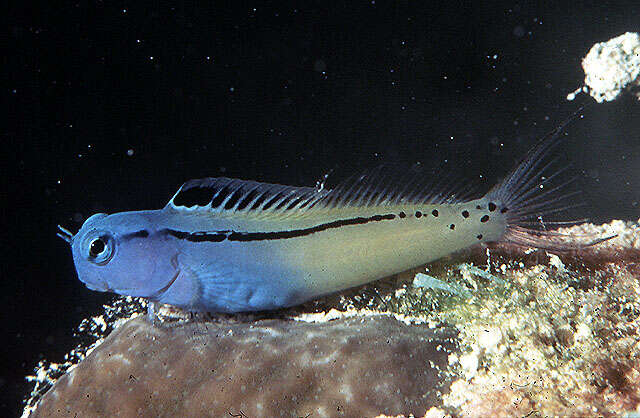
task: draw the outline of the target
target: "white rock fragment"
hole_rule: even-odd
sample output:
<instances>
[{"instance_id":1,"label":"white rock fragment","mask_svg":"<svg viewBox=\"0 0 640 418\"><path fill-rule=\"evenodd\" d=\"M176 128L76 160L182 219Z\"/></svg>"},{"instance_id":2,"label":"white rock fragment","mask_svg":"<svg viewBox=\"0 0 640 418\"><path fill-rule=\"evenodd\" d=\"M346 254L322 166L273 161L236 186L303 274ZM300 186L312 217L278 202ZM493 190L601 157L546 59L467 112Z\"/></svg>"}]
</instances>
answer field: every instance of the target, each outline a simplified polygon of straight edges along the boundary
<instances>
[{"instance_id":1,"label":"white rock fragment","mask_svg":"<svg viewBox=\"0 0 640 418\"><path fill-rule=\"evenodd\" d=\"M578 341L591 339L592 337L592 333L590 328L587 324L583 323L579 323L576 328L576 332L574 336L574 338Z\"/></svg>"},{"instance_id":2,"label":"white rock fragment","mask_svg":"<svg viewBox=\"0 0 640 418\"><path fill-rule=\"evenodd\" d=\"M549 265L556 268L556 270L560 273L564 273L565 271L565 266L564 264L559 257L555 254L549 253L547 251L547 253L549 257Z\"/></svg>"},{"instance_id":3,"label":"white rock fragment","mask_svg":"<svg viewBox=\"0 0 640 418\"><path fill-rule=\"evenodd\" d=\"M471 380L476 375L478 371L479 361L478 352L474 350L473 352L463 355L459 358L459 362L462 369L464 375L467 381Z\"/></svg>"},{"instance_id":4,"label":"white rock fragment","mask_svg":"<svg viewBox=\"0 0 640 418\"><path fill-rule=\"evenodd\" d=\"M448 361L449 365L453 365L458 363L459 362L459 358L457 354L455 353L453 353L448 356Z\"/></svg>"},{"instance_id":5,"label":"white rock fragment","mask_svg":"<svg viewBox=\"0 0 640 418\"><path fill-rule=\"evenodd\" d=\"M481 332L478 336L478 344L480 348L484 349L487 354L497 354L500 350L499 345L502 341L503 337L501 330L498 328L492 327Z\"/></svg>"},{"instance_id":6,"label":"white rock fragment","mask_svg":"<svg viewBox=\"0 0 640 418\"><path fill-rule=\"evenodd\" d=\"M599 103L616 99L624 90L640 85L640 34L629 32L607 41L595 44L590 50L581 63L585 73L585 85L567 96L567 100L573 100L578 92L587 92Z\"/></svg>"}]
</instances>

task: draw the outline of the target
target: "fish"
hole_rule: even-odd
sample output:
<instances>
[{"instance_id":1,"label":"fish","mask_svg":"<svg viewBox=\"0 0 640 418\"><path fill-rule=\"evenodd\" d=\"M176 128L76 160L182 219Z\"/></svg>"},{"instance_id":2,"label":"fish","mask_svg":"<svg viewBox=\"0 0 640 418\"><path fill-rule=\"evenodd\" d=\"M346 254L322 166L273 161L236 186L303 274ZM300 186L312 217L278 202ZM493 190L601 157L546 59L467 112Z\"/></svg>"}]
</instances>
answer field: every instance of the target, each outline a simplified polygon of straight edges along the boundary
<instances>
[{"instance_id":1,"label":"fish","mask_svg":"<svg viewBox=\"0 0 640 418\"><path fill-rule=\"evenodd\" d=\"M443 174L428 178L410 173L400 182L389 181L384 171L354 176L333 188L291 186L222 177L191 180L184 183L163 209L121 212L112 214L98 213L88 218L76 234L59 225L58 236L70 244L78 278L91 290L144 298L153 303L166 304L192 311L231 313L272 310L293 306L415 268L479 243L509 242L522 246L561 251L585 248L613 238L589 235L579 239L548 229L543 217L573 209L575 193L566 191L568 182L555 183L563 169L550 172L561 126L537 143L505 178L482 196L474 196L474 188Z\"/></svg>"}]
</instances>

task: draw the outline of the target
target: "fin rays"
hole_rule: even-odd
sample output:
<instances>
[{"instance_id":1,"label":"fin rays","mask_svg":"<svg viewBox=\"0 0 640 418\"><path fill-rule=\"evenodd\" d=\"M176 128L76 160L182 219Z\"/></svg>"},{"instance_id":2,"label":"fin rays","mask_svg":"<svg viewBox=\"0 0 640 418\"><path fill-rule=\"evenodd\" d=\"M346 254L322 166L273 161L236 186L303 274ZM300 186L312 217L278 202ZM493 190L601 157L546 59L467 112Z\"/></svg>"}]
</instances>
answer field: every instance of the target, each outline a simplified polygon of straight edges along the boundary
<instances>
[{"instance_id":1,"label":"fin rays","mask_svg":"<svg viewBox=\"0 0 640 418\"><path fill-rule=\"evenodd\" d=\"M504 237L505 240L521 245L554 250L568 250L577 249L596 244L611 238L589 233L581 237L546 231L546 225L568 225L580 223L581 221L556 221L547 222L543 217L568 211L586 205L580 201L576 202L571 200L581 191L567 191L568 186L575 181L576 176L554 184L562 174L567 173L569 165L559 166L560 157L548 157L563 139L559 134L566 124L578 115L581 108L568 119L534 146L515 169L499 184L491 190L487 196L492 200L498 200L509 209L507 213L507 230Z\"/></svg>"},{"instance_id":2,"label":"fin rays","mask_svg":"<svg viewBox=\"0 0 640 418\"><path fill-rule=\"evenodd\" d=\"M446 174L446 170L441 171L436 168L427 172L421 172L412 168L399 175L391 167L379 166L373 170L353 176L332 189L321 189L309 187L298 187L226 178L207 178L188 181L182 186L169 202L167 206L177 209L199 210L220 213L225 212L254 213L258 212L288 214L295 212L301 213L314 209L344 207L361 207L384 206L402 204L431 204L454 203L470 200L477 192L478 188L476 182L462 181L454 173Z\"/></svg>"}]
</instances>

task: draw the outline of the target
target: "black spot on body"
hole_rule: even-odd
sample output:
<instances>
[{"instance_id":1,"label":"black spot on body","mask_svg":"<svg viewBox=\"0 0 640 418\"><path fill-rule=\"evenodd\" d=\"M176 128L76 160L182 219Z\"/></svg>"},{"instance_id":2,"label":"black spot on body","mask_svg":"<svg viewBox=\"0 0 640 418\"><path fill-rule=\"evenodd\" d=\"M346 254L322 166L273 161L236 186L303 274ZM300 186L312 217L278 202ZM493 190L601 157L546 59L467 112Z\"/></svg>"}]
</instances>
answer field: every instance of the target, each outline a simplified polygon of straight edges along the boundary
<instances>
[{"instance_id":1,"label":"black spot on body","mask_svg":"<svg viewBox=\"0 0 640 418\"><path fill-rule=\"evenodd\" d=\"M438 217L439 213L438 214L438 210L434 209L432 212L432 214L434 217Z\"/></svg>"},{"instance_id":2,"label":"black spot on body","mask_svg":"<svg viewBox=\"0 0 640 418\"><path fill-rule=\"evenodd\" d=\"M422 217L422 213L420 211L416 211L415 214L416 218L418 218Z\"/></svg>"},{"instance_id":3,"label":"black spot on body","mask_svg":"<svg viewBox=\"0 0 640 418\"><path fill-rule=\"evenodd\" d=\"M492 212L496 210L496 204L492 202L491 201L488 205L488 210Z\"/></svg>"},{"instance_id":4,"label":"black spot on body","mask_svg":"<svg viewBox=\"0 0 640 418\"><path fill-rule=\"evenodd\" d=\"M480 240L484 237L482 236L484 235L480 234L478 236L477 234L477 239Z\"/></svg>"},{"instance_id":5,"label":"black spot on body","mask_svg":"<svg viewBox=\"0 0 640 418\"><path fill-rule=\"evenodd\" d=\"M482 208L482 206L480 205L476 205L476 209L479 210L483 209Z\"/></svg>"},{"instance_id":6,"label":"black spot on body","mask_svg":"<svg viewBox=\"0 0 640 418\"><path fill-rule=\"evenodd\" d=\"M406 213L403 211L401 211L398 216L403 219L406 217Z\"/></svg>"},{"instance_id":7,"label":"black spot on body","mask_svg":"<svg viewBox=\"0 0 640 418\"><path fill-rule=\"evenodd\" d=\"M456 229L455 228L455 224L452 224L448 227L452 230Z\"/></svg>"},{"instance_id":8,"label":"black spot on body","mask_svg":"<svg viewBox=\"0 0 640 418\"><path fill-rule=\"evenodd\" d=\"M468 218L469 216L469 212L466 210L465 209L462 213L462 215L464 218Z\"/></svg>"},{"instance_id":9,"label":"black spot on body","mask_svg":"<svg viewBox=\"0 0 640 418\"><path fill-rule=\"evenodd\" d=\"M508 208L506 207L502 208L500 211L500 213L504 213L503 214L507 212L508 210Z\"/></svg>"},{"instance_id":10,"label":"black spot on body","mask_svg":"<svg viewBox=\"0 0 640 418\"><path fill-rule=\"evenodd\" d=\"M488 215L484 215L481 219L480 221L483 223L486 223L490 219Z\"/></svg>"}]
</instances>

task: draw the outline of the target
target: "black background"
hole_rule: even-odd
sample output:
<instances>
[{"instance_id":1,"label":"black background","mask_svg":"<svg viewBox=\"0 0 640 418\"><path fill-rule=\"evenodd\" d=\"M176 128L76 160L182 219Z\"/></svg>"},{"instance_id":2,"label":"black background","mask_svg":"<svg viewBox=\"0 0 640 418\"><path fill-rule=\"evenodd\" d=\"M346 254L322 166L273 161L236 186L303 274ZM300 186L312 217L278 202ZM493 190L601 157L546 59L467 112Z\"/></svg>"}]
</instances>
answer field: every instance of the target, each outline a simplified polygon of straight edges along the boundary
<instances>
[{"instance_id":1,"label":"black background","mask_svg":"<svg viewBox=\"0 0 640 418\"><path fill-rule=\"evenodd\" d=\"M203 2L199 5L179 2L28 2L9 5L2 63L3 138L2 245L2 347L0 369L0 416L16 415L28 387L23 379L42 357L58 362L74 345L71 335L81 319L98 312L110 296L89 291L76 278L68 246L54 235L59 222L75 231L94 212L161 208L185 179L220 175L298 185L313 185L327 170L359 169L379 160L406 163L432 161L434 144L449 143L448 148L470 157L468 167L480 169L489 180L504 174L535 140L557 126L583 103L594 103L586 95L568 103L565 96L583 83L580 61L592 45L628 31L640 31L640 6L635 2L549 2L544 8L523 2L251 2ZM586 106L584 117L569 125L569 157L578 170L592 220L639 218L640 184L640 103L628 96L613 103Z\"/></svg>"}]
</instances>

